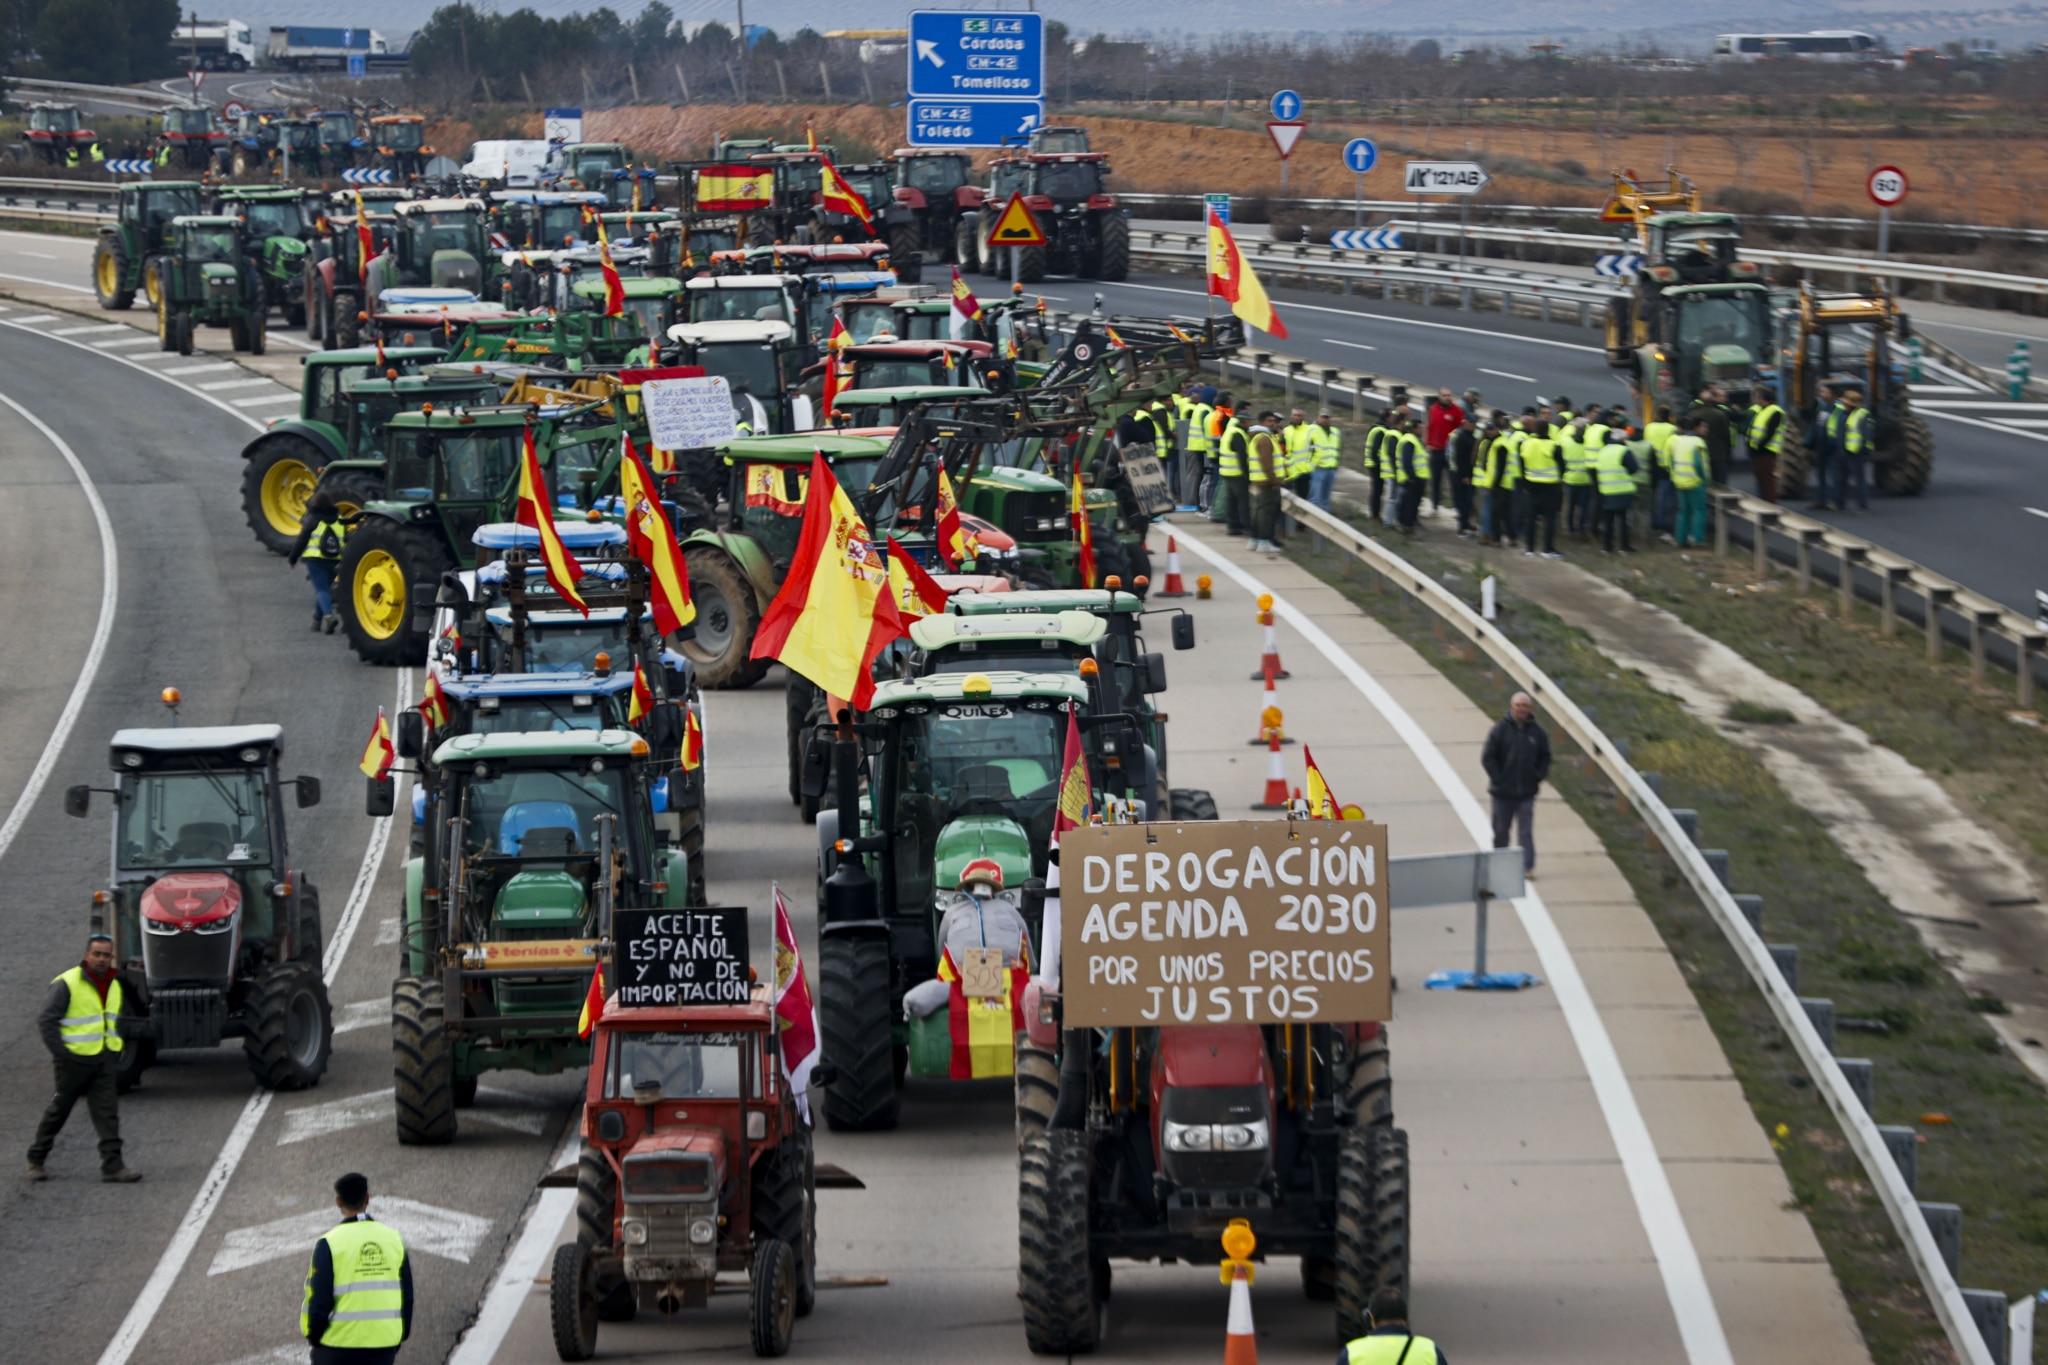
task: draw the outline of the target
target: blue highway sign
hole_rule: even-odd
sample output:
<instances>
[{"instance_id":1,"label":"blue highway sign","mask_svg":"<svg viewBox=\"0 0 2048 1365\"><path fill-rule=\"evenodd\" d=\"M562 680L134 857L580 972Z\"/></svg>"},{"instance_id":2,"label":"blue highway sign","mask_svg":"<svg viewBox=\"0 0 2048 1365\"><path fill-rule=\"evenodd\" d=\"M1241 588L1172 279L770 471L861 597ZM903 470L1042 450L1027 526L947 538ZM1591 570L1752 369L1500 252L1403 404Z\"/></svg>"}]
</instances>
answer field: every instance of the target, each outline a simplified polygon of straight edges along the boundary
<instances>
[{"instance_id":1,"label":"blue highway sign","mask_svg":"<svg viewBox=\"0 0 2048 1365\"><path fill-rule=\"evenodd\" d=\"M342 171L342 179L348 184L372 184L383 185L392 184L394 174L388 169L364 169L350 168Z\"/></svg>"},{"instance_id":2,"label":"blue highway sign","mask_svg":"<svg viewBox=\"0 0 2048 1365\"><path fill-rule=\"evenodd\" d=\"M1395 251L1402 248L1402 235L1398 230L1390 228L1364 230L1333 230L1330 235L1330 245L1337 250Z\"/></svg>"},{"instance_id":3,"label":"blue highway sign","mask_svg":"<svg viewBox=\"0 0 2048 1365\"><path fill-rule=\"evenodd\" d=\"M152 173L152 163L146 159L109 159L103 163L103 168L107 173L115 175L138 175L147 176Z\"/></svg>"},{"instance_id":4,"label":"blue highway sign","mask_svg":"<svg viewBox=\"0 0 2048 1365\"><path fill-rule=\"evenodd\" d=\"M1283 89L1273 95L1269 105L1273 118L1280 121L1295 121L1299 116L1303 107L1302 97L1293 90Z\"/></svg>"},{"instance_id":5,"label":"blue highway sign","mask_svg":"<svg viewBox=\"0 0 2048 1365\"><path fill-rule=\"evenodd\" d=\"M1604 277L1627 278L1640 273L1645 258L1638 253L1608 253L1596 256L1595 267L1596 275Z\"/></svg>"},{"instance_id":6,"label":"blue highway sign","mask_svg":"<svg viewBox=\"0 0 2048 1365\"><path fill-rule=\"evenodd\" d=\"M1005 137L1013 139L1027 134L1045 120L1045 106L1042 101L987 99L912 99L907 102L908 142L914 146L997 147Z\"/></svg>"},{"instance_id":7,"label":"blue highway sign","mask_svg":"<svg viewBox=\"0 0 2048 1365\"><path fill-rule=\"evenodd\" d=\"M1355 138L1346 144L1343 155L1346 166L1360 175L1372 171L1377 161L1377 147L1371 140L1364 138Z\"/></svg>"},{"instance_id":8,"label":"blue highway sign","mask_svg":"<svg viewBox=\"0 0 2048 1365\"><path fill-rule=\"evenodd\" d=\"M1038 100L1044 97L1044 16L1031 11L914 11L910 14L907 95L918 97Z\"/></svg>"}]
</instances>

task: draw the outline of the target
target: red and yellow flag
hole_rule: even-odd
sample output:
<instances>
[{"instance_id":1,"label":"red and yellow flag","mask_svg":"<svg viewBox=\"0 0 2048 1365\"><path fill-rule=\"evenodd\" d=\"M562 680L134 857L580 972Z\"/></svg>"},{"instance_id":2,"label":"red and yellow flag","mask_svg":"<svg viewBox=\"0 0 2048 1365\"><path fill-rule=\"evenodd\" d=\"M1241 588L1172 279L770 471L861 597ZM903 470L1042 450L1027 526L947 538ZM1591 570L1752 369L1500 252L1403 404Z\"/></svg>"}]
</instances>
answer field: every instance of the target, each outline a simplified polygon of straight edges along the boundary
<instances>
[{"instance_id":1,"label":"red and yellow flag","mask_svg":"<svg viewBox=\"0 0 2048 1365\"><path fill-rule=\"evenodd\" d=\"M1073 474L1070 502L1070 529L1079 548L1077 568L1082 587L1092 589L1098 587L1096 562L1092 546L1092 529L1087 511L1085 495L1078 467Z\"/></svg>"},{"instance_id":2,"label":"red and yellow flag","mask_svg":"<svg viewBox=\"0 0 2048 1365\"><path fill-rule=\"evenodd\" d=\"M982 321L983 309L955 265L952 269L951 294L952 300L949 333L955 341L964 338L968 323Z\"/></svg>"},{"instance_id":3,"label":"red and yellow flag","mask_svg":"<svg viewBox=\"0 0 2048 1365\"><path fill-rule=\"evenodd\" d=\"M956 497L948 474L941 461L937 470L937 501L935 526L938 552L948 571L955 571L963 560L971 556L974 548L963 526Z\"/></svg>"},{"instance_id":4,"label":"red and yellow flag","mask_svg":"<svg viewBox=\"0 0 2048 1365\"><path fill-rule=\"evenodd\" d=\"M1342 819L1341 807L1314 760L1312 754L1304 743L1303 752L1306 768L1306 799L1310 817L1316 819Z\"/></svg>"},{"instance_id":5,"label":"red and yellow flag","mask_svg":"<svg viewBox=\"0 0 2048 1365\"><path fill-rule=\"evenodd\" d=\"M619 316L625 312L625 293L621 278L614 264L602 215L595 215L599 247L600 271L605 287L605 302L604 315L608 317Z\"/></svg>"},{"instance_id":6,"label":"red and yellow flag","mask_svg":"<svg viewBox=\"0 0 2048 1365\"><path fill-rule=\"evenodd\" d=\"M587 1039L605 1013L605 994L603 988L603 967L601 959L593 975L579 1016L578 1039Z\"/></svg>"},{"instance_id":7,"label":"red and yellow flag","mask_svg":"<svg viewBox=\"0 0 2048 1365\"><path fill-rule=\"evenodd\" d=\"M437 673L428 670L421 700L417 708L429 732L447 726L449 719L449 710L445 694L439 682Z\"/></svg>"},{"instance_id":8,"label":"red and yellow flag","mask_svg":"<svg viewBox=\"0 0 2048 1365\"><path fill-rule=\"evenodd\" d=\"M835 314L832 329L828 339L822 397L822 412L828 424L837 396L847 387L842 370L841 354L852 340L841 318Z\"/></svg>"},{"instance_id":9,"label":"red and yellow flag","mask_svg":"<svg viewBox=\"0 0 2048 1365\"><path fill-rule=\"evenodd\" d=\"M870 209L863 196L845 181L829 158L821 158L821 183L820 194L822 207L827 211L854 216L872 235L874 226Z\"/></svg>"},{"instance_id":10,"label":"red and yellow flag","mask_svg":"<svg viewBox=\"0 0 2048 1365\"><path fill-rule=\"evenodd\" d=\"M1091 802L1091 786L1075 709L1070 706L1062 762L1062 775L1055 814L1053 837L1056 842L1058 835L1068 829L1085 826L1089 821Z\"/></svg>"},{"instance_id":11,"label":"red and yellow flag","mask_svg":"<svg viewBox=\"0 0 2048 1365\"><path fill-rule=\"evenodd\" d=\"M1208 213L1209 256L1207 294L1226 300L1235 315L1251 326L1284 340L1288 334L1249 263L1241 253L1231 233L1212 207Z\"/></svg>"},{"instance_id":12,"label":"red and yellow flag","mask_svg":"<svg viewBox=\"0 0 2048 1365\"><path fill-rule=\"evenodd\" d=\"M395 749L384 709L380 705L373 728L358 763L359 770L372 779L381 780L387 777L395 759Z\"/></svg>"},{"instance_id":13,"label":"red and yellow flag","mask_svg":"<svg viewBox=\"0 0 2048 1365\"><path fill-rule=\"evenodd\" d=\"M1105 325L1106 334L1112 348L1122 349L1127 348L1127 344L1116 330L1112 327Z\"/></svg>"},{"instance_id":14,"label":"red and yellow flag","mask_svg":"<svg viewBox=\"0 0 2048 1365\"><path fill-rule=\"evenodd\" d=\"M809 150L815 152L818 146L815 134L813 120L807 118L805 124L806 137Z\"/></svg>"},{"instance_id":15,"label":"red and yellow flag","mask_svg":"<svg viewBox=\"0 0 2048 1365\"><path fill-rule=\"evenodd\" d=\"M358 239L359 269L359 285L366 282L368 261L373 254L374 239L371 227L368 222L360 188L353 191L356 214L356 231Z\"/></svg>"},{"instance_id":16,"label":"red and yellow flag","mask_svg":"<svg viewBox=\"0 0 2048 1365\"><path fill-rule=\"evenodd\" d=\"M701 167L696 174L696 209L708 213L743 212L766 206L773 201L773 173L771 168L746 164L727 164Z\"/></svg>"},{"instance_id":17,"label":"red and yellow flag","mask_svg":"<svg viewBox=\"0 0 2048 1365\"><path fill-rule=\"evenodd\" d=\"M821 451L814 456L800 539L783 584L757 628L751 657L776 660L832 695L846 698L855 709L866 710L873 699L872 661L888 643L905 632L889 586L889 574L855 505L838 483Z\"/></svg>"},{"instance_id":18,"label":"red and yellow flag","mask_svg":"<svg viewBox=\"0 0 2048 1365\"><path fill-rule=\"evenodd\" d=\"M685 771L692 771L701 766L703 757L703 732L700 718L695 710L685 706L685 726L680 758L681 766Z\"/></svg>"},{"instance_id":19,"label":"red and yellow flag","mask_svg":"<svg viewBox=\"0 0 2048 1365\"><path fill-rule=\"evenodd\" d=\"M553 508L539 460L532 430L529 426L524 432L522 460L515 521L536 531L545 574L557 595L587 617L590 610L576 587L584 569L562 543L552 515Z\"/></svg>"},{"instance_id":20,"label":"red and yellow flag","mask_svg":"<svg viewBox=\"0 0 2048 1365\"><path fill-rule=\"evenodd\" d=\"M636 658L634 665L633 681L629 701L628 723L637 723L652 712L654 701L642 663Z\"/></svg>"},{"instance_id":21,"label":"red and yellow flag","mask_svg":"<svg viewBox=\"0 0 2048 1365\"><path fill-rule=\"evenodd\" d=\"M889 573L892 592L899 610L906 620L944 612L948 594L910 555L891 535L887 540Z\"/></svg>"},{"instance_id":22,"label":"red and yellow flag","mask_svg":"<svg viewBox=\"0 0 2048 1365\"><path fill-rule=\"evenodd\" d=\"M649 568L651 605L658 632L666 636L695 620L696 613L691 595L686 562L674 532L662 508L654 479L628 436L624 440L621 468L621 490L630 552Z\"/></svg>"}]
</instances>

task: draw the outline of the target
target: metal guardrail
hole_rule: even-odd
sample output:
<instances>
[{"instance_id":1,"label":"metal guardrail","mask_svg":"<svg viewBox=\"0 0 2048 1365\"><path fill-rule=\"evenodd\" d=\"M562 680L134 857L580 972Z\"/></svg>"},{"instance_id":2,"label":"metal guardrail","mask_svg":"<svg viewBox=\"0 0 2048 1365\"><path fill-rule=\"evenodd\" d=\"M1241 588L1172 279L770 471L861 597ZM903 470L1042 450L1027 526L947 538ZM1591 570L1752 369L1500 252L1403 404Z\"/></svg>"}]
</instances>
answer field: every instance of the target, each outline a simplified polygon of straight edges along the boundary
<instances>
[{"instance_id":1,"label":"metal guardrail","mask_svg":"<svg viewBox=\"0 0 2048 1365\"><path fill-rule=\"evenodd\" d=\"M31 94L62 95L88 98L98 104L126 104L130 107L152 111L187 103L184 97L155 88L142 88L16 77L9 77L8 84L11 88Z\"/></svg>"},{"instance_id":2,"label":"metal guardrail","mask_svg":"<svg viewBox=\"0 0 2048 1365\"><path fill-rule=\"evenodd\" d=\"M1480 649L1545 707L1570 737L1594 761L1655 834L1737 954L1833 1114L1885 1208L1954 1352L1967 1365L1996 1365L1958 1285L1878 1127L1857 1096L1795 992L1786 983L1762 939L1674 814L1610 739L1520 648L1432 577L1349 524L1287 491L1282 497L1289 513L1423 602Z\"/></svg>"},{"instance_id":3,"label":"metal guardrail","mask_svg":"<svg viewBox=\"0 0 2048 1365\"><path fill-rule=\"evenodd\" d=\"M32 179L0 178L0 218L62 222L94 223L106 220L113 215L113 198L119 187L115 182L74 179Z\"/></svg>"}]
</instances>

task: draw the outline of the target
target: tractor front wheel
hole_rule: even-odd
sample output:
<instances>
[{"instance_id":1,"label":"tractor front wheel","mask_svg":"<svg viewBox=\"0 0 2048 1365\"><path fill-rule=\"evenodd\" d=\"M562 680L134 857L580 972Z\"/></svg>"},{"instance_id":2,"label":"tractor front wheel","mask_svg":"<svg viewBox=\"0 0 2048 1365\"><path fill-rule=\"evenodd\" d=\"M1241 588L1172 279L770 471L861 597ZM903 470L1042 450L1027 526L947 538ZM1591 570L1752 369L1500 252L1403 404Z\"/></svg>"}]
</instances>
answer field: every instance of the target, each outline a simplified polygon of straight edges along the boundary
<instances>
[{"instance_id":1,"label":"tractor front wheel","mask_svg":"<svg viewBox=\"0 0 2048 1365\"><path fill-rule=\"evenodd\" d=\"M1091 1254L1089 1206L1090 1191L1089 1140L1084 1130L1061 1129L1042 1132L1027 1141L1019 1155L1019 1289L1029 1350L1039 1354L1067 1355L1093 1352L1103 1336L1105 1309L1104 1281Z\"/></svg>"},{"instance_id":2,"label":"tractor front wheel","mask_svg":"<svg viewBox=\"0 0 2048 1365\"><path fill-rule=\"evenodd\" d=\"M246 520L259 541L275 554L289 554L295 544L308 501L319 482L325 455L311 441L292 433L276 433L259 438L246 453L242 484L242 499Z\"/></svg>"},{"instance_id":3,"label":"tractor front wheel","mask_svg":"<svg viewBox=\"0 0 2048 1365\"><path fill-rule=\"evenodd\" d=\"M430 601L450 560L445 547L431 530L405 525L384 516L365 516L345 542L338 578L340 589L335 603L352 648L366 663L416 665L425 662L431 623L417 608Z\"/></svg>"},{"instance_id":4,"label":"tractor front wheel","mask_svg":"<svg viewBox=\"0 0 2048 1365\"><path fill-rule=\"evenodd\" d=\"M780 1357L788 1352L793 1334L796 1270L794 1251L787 1242L771 1237L761 1241L755 1254L750 1273L749 1298L750 1337L754 1355L761 1357Z\"/></svg>"},{"instance_id":5,"label":"tractor front wheel","mask_svg":"<svg viewBox=\"0 0 2048 1365\"><path fill-rule=\"evenodd\" d=\"M101 238L96 248L93 264L94 284L99 306L107 310L127 310L132 306L135 290L127 284L129 265L127 254L118 238L110 235Z\"/></svg>"},{"instance_id":6,"label":"tractor front wheel","mask_svg":"<svg viewBox=\"0 0 2048 1365\"><path fill-rule=\"evenodd\" d=\"M245 1060L258 1083L268 1090L299 1090L317 1085L327 1066L332 1050L333 1023L326 988L319 975L303 962L284 962L269 967L255 980L248 1006L248 1030L244 1039Z\"/></svg>"},{"instance_id":7,"label":"tractor front wheel","mask_svg":"<svg viewBox=\"0 0 2048 1365\"><path fill-rule=\"evenodd\" d=\"M1203 789L1169 789L1169 818L1175 822L1197 820L1214 821L1219 819L1218 807L1211 793Z\"/></svg>"},{"instance_id":8,"label":"tractor front wheel","mask_svg":"<svg viewBox=\"0 0 2048 1365\"><path fill-rule=\"evenodd\" d=\"M617 1181L613 1169L602 1153L586 1149L578 1161L575 1240L591 1248L613 1247ZM595 1274L597 1300L596 1315L601 1322L632 1321L638 1312L635 1286L621 1274L600 1269Z\"/></svg>"},{"instance_id":9,"label":"tractor front wheel","mask_svg":"<svg viewBox=\"0 0 2048 1365\"><path fill-rule=\"evenodd\" d=\"M1408 1279L1408 1223L1409 1204L1407 1139L1404 1131L1390 1127L1350 1128L1339 1139L1334 1265L1332 1277L1336 1312L1336 1332L1340 1344L1365 1334L1369 1327L1367 1311L1373 1292L1386 1285L1406 1290Z\"/></svg>"},{"instance_id":10,"label":"tractor front wheel","mask_svg":"<svg viewBox=\"0 0 2048 1365\"><path fill-rule=\"evenodd\" d=\"M143 291L145 299L150 307L155 308L160 301L163 290L161 275L161 259L145 259L143 270Z\"/></svg>"},{"instance_id":11,"label":"tractor front wheel","mask_svg":"<svg viewBox=\"0 0 2048 1365\"><path fill-rule=\"evenodd\" d=\"M454 1063L453 1050L445 1028L442 984L438 980L407 976L394 982L392 1001L396 1126L401 1145L442 1145L452 1141L458 1129L453 1084Z\"/></svg>"},{"instance_id":12,"label":"tractor front wheel","mask_svg":"<svg viewBox=\"0 0 2048 1365\"><path fill-rule=\"evenodd\" d=\"M1818 493L1818 471L1814 470L1811 451L1805 443L1804 435L1788 412L1782 427L1781 447L1776 468L1777 492L1782 503L1807 495L1811 491Z\"/></svg>"},{"instance_id":13,"label":"tractor front wheel","mask_svg":"<svg viewBox=\"0 0 2048 1365\"><path fill-rule=\"evenodd\" d=\"M361 333L360 303L355 293L343 291L335 293L330 306L328 336L333 342L331 349L348 349L359 345Z\"/></svg>"},{"instance_id":14,"label":"tractor front wheel","mask_svg":"<svg viewBox=\"0 0 2048 1365\"><path fill-rule=\"evenodd\" d=\"M835 1131L874 1131L895 1128L900 1108L894 1053L890 947L887 936L842 934L825 937L820 945L819 1005L823 1061L837 1069L837 1080L825 1090L823 1106L827 1125Z\"/></svg>"},{"instance_id":15,"label":"tractor front wheel","mask_svg":"<svg viewBox=\"0 0 2048 1365\"><path fill-rule=\"evenodd\" d=\"M1103 210L1098 219L1099 224L1096 277L1104 281L1119 282L1128 278L1130 263L1130 230L1128 220L1120 210Z\"/></svg>"},{"instance_id":16,"label":"tractor front wheel","mask_svg":"<svg viewBox=\"0 0 2048 1365\"><path fill-rule=\"evenodd\" d=\"M159 351L168 353L176 351L178 339L177 312L160 291L155 301Z\"/></svg>"},{"instance_id":17,"label":"tractor front wheel","mask_svg":"<svg viewBox=\"0 0 2048 1365\"><path fill-rule=\"evenodd\" d=\"M550 1319L555 1348L561 1361L584 1362L594 1357L598 1330L598 1294L596 1289L594 1260L589 1248L579 1241L570 1241L556 1249L551 1269L550 1286Z\"/></svg>"},{"instance_id":18,"label":"tractor front wheel","mask_svg":"<svg viewBox=\"0 0 2048 1365\"><path fill-rule=\"evenodd\" d=\"M751 1210L756 1238L775 1238L791 1247L795 1260L795 1317L807 1316L814 1308L816 1292L815 1191L814 1161L810 1130L804 1128L786 1137L774 1153L756 1164L752 1183Z\"/></svg>"},{"instance_id":19,"label":"tractor front wheel","mask_svg":"<svg viewBox=\"0 0 2048 1365\"><path fill-rule=\"evenodd\" d=\"M1020 1034L1015 1049L1014 1067L1015 1129L1020 1152L1032 1138L1047 1131L1057 1100L1060 1081L1059 1059L1052 1052L1032 1046Z\"/></svg>"},{"instance_id":20,"label":"tractor front wheel","mask_svg":"<svg viewBox=\"0 0 2048 1365\"><path fill-rule=\"evenodd\" d=\"M750 656L761 613L750 582L736 564L721 551L705 546L693 546L684 552L697 613L695 638L682 642L681 651L695 664L701 686L712 689L745 689L764 677L772 661L753 660Z\"/></svg>"}]
</instances>

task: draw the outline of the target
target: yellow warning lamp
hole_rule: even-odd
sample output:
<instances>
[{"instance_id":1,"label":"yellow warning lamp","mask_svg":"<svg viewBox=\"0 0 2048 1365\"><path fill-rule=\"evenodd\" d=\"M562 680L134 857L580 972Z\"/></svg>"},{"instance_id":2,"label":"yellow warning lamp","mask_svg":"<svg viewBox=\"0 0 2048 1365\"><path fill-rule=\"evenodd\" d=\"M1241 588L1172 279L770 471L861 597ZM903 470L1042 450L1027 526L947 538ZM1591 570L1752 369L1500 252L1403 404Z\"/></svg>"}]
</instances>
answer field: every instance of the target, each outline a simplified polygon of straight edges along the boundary
<instances>
[{"instance_id":1,"label":"yellow warning lamp","mask_svg":"<svg viewBox=\"0 0 2048 1365\"><path fill-rule=\"evenodd\" d=\"M159 695L164 705L175 713L182 701L181 691L175 687L164 687Z\"/></svg>"},{"instance_id":2,"label":"yellow warning lamp","mask_svg":"<svg viewBox=\"0 0 2048 1365\"><path fill-rule=\"evenodd\" d=\"M1278 706L1268 706L1261 711L1261 726L1266 729L1281 730L1284 718L1282 711Z\"/></svg>"},{"instance_id":3,"label":"yellow warning lamp","mask_svg":"<svg viewBox=\"0 0 2048 1365\"><path fill-rule=\"evenodd\" d=\"M1122 581L1121 576L1113 574L1107 576L1103 582L1106 589L1113 592L1121 589Z\"/></svg>"},{"instance_id":4,"label":"yellow warning lamp","mask_svg":"<svg viewBox=\"0 0 2048 1365\"><path fill-rule=\"evenodd\" d=\"M648 755L650 751L649 745L645 739L636 736L631 742L629 750L631 754L637 757L643 757Z\"/></svg>"},{"instance_id":5,"label":"yellow warning lamp","mask_svg":"<svg viewBox=\"0 0 2048 1365\"><path fill-rule=\"evenodd\" d=\"M986 696L992 693L993 687L991 679L985 673L971 673L962 680L961 687L963 695L969 694Z\"/></svg>"},{"instance_id":6,"label":"yellow warning lamp","mask_svg":"<svg viewBox=\"0 0 2048 1365\"><path fill-rule=\"evenodd\" d=\"M1262 593L1257 599L1257 607L1262 612L1267 612L1273 610L1275 599L1271 593Z\"/></svg>"},{"instance_id":7,"label":"yellow warning lamp","mask_svg":"<svg viewBox=\"0 0 2048 1365\"><path fill-rule=\"evenodd\" d=\"M1196 595L1198 600L1207 600L1212 598L1213 581L1211 576L1204 574L1198 576L1196 580Z\"/></svg>"},{"instance_id":8,"label":"yellow warning lamp","mask_svg":"<svg viewBox=\"0 0 2048 1365\"><path fill-rule=\"evenodd\" d=\"M608 676L611 672L611 658L609 652L601 651L594 656L594 672L599 676Z\"/></svg>"},{"instance_id":9,"label":"yellow warning lamp","mask_svg":"<svg viewBox=\"0 0 2048 1365\"><path fill-rule=\"evenodd\" d=\"M1092 658L1085 658L1080 661L1077 671L1081 677L1091 679L1097 677L1099 673L1099 666L1096 660Z\"/></svg>"},{"instance_id":10,"label":"yellow warning lamp","mask_svg":"<svg viewBox=\"0 0 2048 1365\"><path fill-rule=\"evenodd\" d=\"M1238 1218L1231 1220L1221 1237L1225 1258L1219 1269L1221 1282L1229 1283L1238 1269L1242 1268L1249 1283L1254 1279L1255 1271L1249 1260L1256 1248L1256 1237L1247 1219Z\"/></svg>"},{"instance_id":11,"label":"yellow warning lamp","mask_svg":"<svg viewBox=\"0 0 2048 1365\"><path fill-rule=\"evenodd\" d=\"M1141 590L1145 588L1149 585L1149 578L1145 575L1136 575L1133 580L1133 588Z\"/></svg>"}]
</instances>

